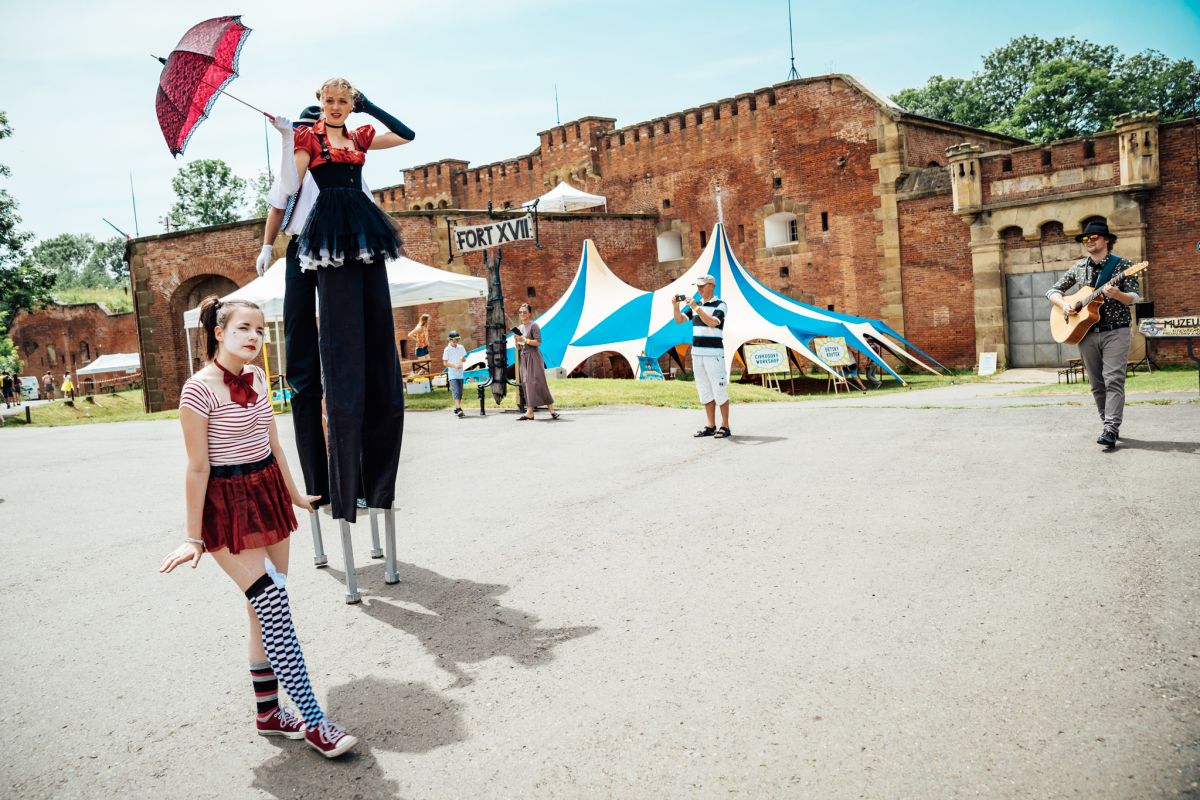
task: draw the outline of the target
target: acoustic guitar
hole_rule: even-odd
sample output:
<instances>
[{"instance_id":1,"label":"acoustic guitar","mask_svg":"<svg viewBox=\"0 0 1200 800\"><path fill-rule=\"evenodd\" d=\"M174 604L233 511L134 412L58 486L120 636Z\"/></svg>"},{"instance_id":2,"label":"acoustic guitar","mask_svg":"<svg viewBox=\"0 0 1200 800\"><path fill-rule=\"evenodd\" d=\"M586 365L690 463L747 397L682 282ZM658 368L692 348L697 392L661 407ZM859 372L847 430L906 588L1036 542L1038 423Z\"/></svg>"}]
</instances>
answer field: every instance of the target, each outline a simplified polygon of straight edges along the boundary
<instances>
[{"instance_id":1,"label":"acoustic guitar","mask_svg":"<svg viewBox=\"0 0 1200 800\"><path fill-rule=\"evenodd\" d=\"M1050 321L1051 334L1057 343L1064 344L1078 344L1100 318L1100 310L1105 299L1102 294L1104 286L1116 286L1122 278L1136 274L1148 268L1150 262L1142 261L1114 274L1112 278L1105 285L1095 289L1089 286L1085 286L1076 292L1062 298L1079 313L1069 314L1056 305L1052 306Z\"/></svg>"}]
</instances>

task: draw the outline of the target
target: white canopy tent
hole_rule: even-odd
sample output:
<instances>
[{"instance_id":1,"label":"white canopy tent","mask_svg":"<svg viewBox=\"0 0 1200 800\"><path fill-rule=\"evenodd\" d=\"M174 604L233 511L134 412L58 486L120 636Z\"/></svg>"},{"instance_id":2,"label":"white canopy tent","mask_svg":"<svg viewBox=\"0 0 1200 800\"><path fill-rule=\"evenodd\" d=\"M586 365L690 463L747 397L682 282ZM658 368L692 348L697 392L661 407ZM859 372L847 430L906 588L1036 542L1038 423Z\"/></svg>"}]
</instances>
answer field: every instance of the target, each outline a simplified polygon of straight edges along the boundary
<instances>
[{"instance_id":1,"label":"white canopy tent","mask_svg":"<svg viewBox=\"0 0 1200 800\"><path fill-rule=\"evenodd\" d=\"M403 256L386 262L386 268L391 305L397 308L429 303L437 303L486 297L487 285L484 278L438 269ZM275 261L263 275L222 298L226 301L237 299L250 301L262 308L266 321L275 327L278 342L279 324L283 318L283 302L285 290L285 258ZM184 312L183 318L185 329L200 328L199 307ZM277 370L282 371L282 347L277 345ZM192 363L191 338L189 333L185 338L188 346L188 364Z\"/></svg>"},{"instance_id":2,"label":"white canopy tent","mask_svg":"<svg viewBox=\"0 0 1200 800\"><path fill-rule=\"evenodd\" d=\"M116 372L133 372L141 369L140 353L121 353L119 354L105 354L98 357L87 365L77 370L76 375L89 375Z\"/></svg>"},{"instance_id":3,"label":"white canopy tent","mask_svg":"<svg viewBox=\"0 0 1200 800\"><path fill-rule=\"evenodd\" d=\"M607 213L607 201L605 197L584 192L563 181L558 184L552 189L538 198L523 203L521 207L529 209L536 203L538 212L569 212L602 206Z\"/></svg>"}]
</instances>

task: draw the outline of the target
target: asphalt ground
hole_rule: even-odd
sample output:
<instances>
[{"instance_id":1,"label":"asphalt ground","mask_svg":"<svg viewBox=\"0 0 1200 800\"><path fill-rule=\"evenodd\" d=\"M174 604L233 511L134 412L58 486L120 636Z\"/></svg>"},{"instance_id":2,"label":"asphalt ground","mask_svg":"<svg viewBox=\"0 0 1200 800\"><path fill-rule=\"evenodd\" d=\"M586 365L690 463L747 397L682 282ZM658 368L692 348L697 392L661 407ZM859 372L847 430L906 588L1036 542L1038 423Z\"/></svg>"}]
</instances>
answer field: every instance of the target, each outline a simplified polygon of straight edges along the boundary
<instances>
[{"instance_id":1,"label":"asphalt ground","mask_svg":"<svg viewBox=\"0 0 1200 800\"><path fill-rule=\"evenodd\" d=\"M331 715L363 740L354 754L329 762L303 743L254 735L243 601L213 562L162 577L157 564L182 536L183 448L176 421L2 431L0 647L0 793L6 797L803 798L1140 798L1195 796L1200 775L1200 634L1197 629L1197 478L1200 474L1200 404L1130 405L1117 451L1097 447L1094 412L1068 397L1039 407L1027 396L997 404L989 391L952 387L867 404L807 402L734 407L732 440L692 439L700 412L626 407L566 411L562 420L515 424L511 413L456 419L447 412L410 413L397 493L402 583L384 585L382 562L370 559L367 524L355 526L361 605L344 605L337 529L324 518L330 568L315 570L307 525L294 535L288 586L315 689ZM281 434L291 452L290 419L280 416Z\"/></svg>"}]
</instances>

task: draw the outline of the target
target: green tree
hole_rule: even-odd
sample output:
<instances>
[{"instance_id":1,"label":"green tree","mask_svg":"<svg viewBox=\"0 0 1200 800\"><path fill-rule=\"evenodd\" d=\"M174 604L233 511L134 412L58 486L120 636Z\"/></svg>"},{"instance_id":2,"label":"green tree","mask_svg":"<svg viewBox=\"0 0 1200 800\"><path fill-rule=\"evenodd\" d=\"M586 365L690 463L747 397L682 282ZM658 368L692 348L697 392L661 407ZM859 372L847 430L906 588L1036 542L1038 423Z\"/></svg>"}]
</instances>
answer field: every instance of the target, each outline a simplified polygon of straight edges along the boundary
<instances>
[{"instance_id":1,"label":"green tree","mask_svg":"<svg viewBox=\"0 0 1200 800\"><path fill-rule=\"evenodd\" d=\"M85 274L96 275L98 280L105 281L96 285L122 287L128 283L129 275L128 264L123 260L127 241L118 235L108 239L97 242L84 269Z\"/></svg>"},{"instance_id":2,"label":"green tree","mask_svg":"<svg viewBox=\"0 0 1200 800\"><path fill-rule=\"evenodd\" d=\"M983 57L983 68L968 78L932 76L924 86L902 90L892 98L910 112L1042 142L1065 137L1085 135L1109 128L1112 116L1132 111L1161 110L1165 121L1193 115L1193 101L1200 89L1200 71L1191 59L1171 60L1153 49L1125 58L1115 46L1102 45L1072 37L1060 37L1049 41L1036 36L1019 36Z\"/></svg>"},{"instance_id":3,"label":"green tree","mask_svg":"<svg viewBox=\"0 0 1200 800\"><path fill-rule=\"evenodd\" d=\"M0 336L0 370L6 370L15 375L20 373L24 365L20 357L17 348L11 339L6 333Z\"/></svg>"},{"instance_id":4,"label":"green tree","mask_svg":"<svg viewBox=\"0 0 1200 800\"><path fill-rule=\"evenodd\" d=\"M111 285L111 278L107 283L103 282L103 276L84 272L96 246L95 238L88 234L76 234L64 233L50 239L40 241L31 250L27 260L53 273L56 277L56 285L60 288L75 288L104 286Z\"/></svg>"},{"instance_id":5,"label":"green tree","mask_svg":"<svg viewBox=\"0 0 1200 800\"><path fill-rule=\"evenodd\" d=\"M19 230L20 217L17 212L17 201L5 190L0 188L0 334L4 334L16 313L21 310L31 310L41 304L49 301L55 278L54 274L27 261L26 246L33 234ZM5 113L0 110L0 141L14 135ZM7 176L10 170L0 163L0 176Z\"/></svg>"},{"instance_id":6,"label":"green tree","mask_svg":"<svg viewBox=\"0 0 1200 800\"><path fill-rule=\"evenodd\" d=\"M184 229L232 222L239 219L243 198L246 188L246 181L236 176L224 161L217 159L204 159L187 163L171 181L177 199L170 212L170 226L175 229Z\"/></svg>"},{"instance_id":7,"label":"green tree","mask_svg":"<svg viewBox=\"0 0 1200 800\"><path fill-rule=\"evenodd\" d=\"M259 172L251 182L250 187L251 217L256 218L266 218L269 208L267 198L274 179L272 174L264 169Z\"/></svg>"}]
</instances>

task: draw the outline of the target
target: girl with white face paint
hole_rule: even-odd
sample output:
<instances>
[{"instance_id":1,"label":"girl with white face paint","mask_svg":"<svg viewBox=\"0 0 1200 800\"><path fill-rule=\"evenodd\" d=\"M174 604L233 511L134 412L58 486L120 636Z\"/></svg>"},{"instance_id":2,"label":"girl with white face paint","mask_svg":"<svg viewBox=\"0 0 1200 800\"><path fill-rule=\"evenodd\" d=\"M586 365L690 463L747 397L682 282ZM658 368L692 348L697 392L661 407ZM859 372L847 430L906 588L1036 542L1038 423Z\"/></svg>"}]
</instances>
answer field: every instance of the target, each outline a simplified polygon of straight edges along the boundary
<instances>
[{"instance_id":1,"label":"girl with white face paint","mask_svg":"<svg viewBox=\"0 0 1200 800\"><path fill-rule=\"evenodd\" d=\"M303 494L296 488L278 438L265 372L252 364L262 348L265 324L261 310L254 303L207 298L201 305L201 321L206 333L208 364L185 382L180 398L180 417L188 459L186 478L186 539L161 563L160 572L167 573L186 563L196 568L207 551L248 599L250 631L249 650L251 677L257 704L256 727L259 735L303 739L328 758L340 755L355 745L357 740L325 717L312 689L292 621L285 583L289 554L289 534L298 527L292 506L308 510L317 497ZM279 681L297 707L298 717L278 706Z\"/></svg>"}]
</instances>

